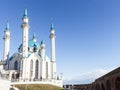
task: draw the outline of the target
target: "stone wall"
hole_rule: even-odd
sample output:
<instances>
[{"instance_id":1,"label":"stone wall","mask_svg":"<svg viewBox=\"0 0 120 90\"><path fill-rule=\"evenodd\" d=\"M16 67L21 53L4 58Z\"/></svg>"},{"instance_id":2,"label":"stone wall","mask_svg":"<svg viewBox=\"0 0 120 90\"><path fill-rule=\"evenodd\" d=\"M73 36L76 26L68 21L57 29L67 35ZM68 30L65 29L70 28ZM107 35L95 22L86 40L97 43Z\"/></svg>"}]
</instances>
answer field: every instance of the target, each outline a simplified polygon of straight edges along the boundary
<instances>
[{"instance_id":1,"label":"stone wall","mask_svg":"<svg viewBox=\"0 0 120 90\"><path fill-rule=\"evenodd\" d=\"M72 89L73 88L77 90L120 90L120 67L117 68L110 72L99 78L95 80L96 81L90 84L80 84L72 85Z\"/></svg>"},{"instance_id":2,"label":"stone wall","mask_svg":"<svg viewBox=\"0 0 120 90\"><path fill-rule=\"evenodd\" d=\"M74 84L74 89L79 90L91 90L91 84L79 84L81 85L77 84L75 86Z\"/></svg>"},{"instance_id":3,"label":"stone wall","mask_svg":"<svg viewBox=\"0 0 120 90\"><path fill-rule=\"evenodd\" d=\"M94 81L96 82L93 82L91 86L92 90L120 90L120 67L118 67L118 68L114 70L99 78Z\"/></svg>"}]
</instances>

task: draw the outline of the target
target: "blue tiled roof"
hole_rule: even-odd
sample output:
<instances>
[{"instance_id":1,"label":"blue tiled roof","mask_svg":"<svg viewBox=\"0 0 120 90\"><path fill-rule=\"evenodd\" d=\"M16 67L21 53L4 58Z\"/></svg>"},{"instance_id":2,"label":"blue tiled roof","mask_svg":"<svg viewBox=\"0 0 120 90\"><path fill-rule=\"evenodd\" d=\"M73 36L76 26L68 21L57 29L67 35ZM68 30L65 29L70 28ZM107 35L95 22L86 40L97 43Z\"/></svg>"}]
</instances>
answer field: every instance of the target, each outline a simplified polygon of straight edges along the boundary
<instances>
[{"instance_id":1,"label":"blue tiled roof","mask_svg":"<svg viewBox=\"0 0 120 90\"><path fill-rule=\"evenodd\" d=\"M52 22L50 29L51 30L55 29L54 28L54 26Z\"/></svg>"},{"instance_id":2,"label":"blue tiled roof","mask_svg":"<svg viewBox=\"0 0 120 90\"><path fill-rule=\"evenodd\" d=\"M23 18L28 18L27 9L25 9L24 12Z\"/></svg>"},{"instance_id":3,"label":"blue tiled roof","mask_svg":"<svg viewBox=\"0 0 120 90\"><path fill-rule=\"evenodd\" d=\"M13 58L13 56L12 56L9 58L10 62Z\"/></svg>"},{"instance_id":4,"label":"blue tiled roof","mask_svg":"<svg viewBox=\"0 0 120 90\"><path fill-rule=\"evenodd\" d=\"M28 47L35 47L40 48L40 47L38 43L33 41L34 40L29 40L28 45ZM22 46L22 43L19 47L19 50Z\"/></svg>"},{"instance_id":5,"label":"blue tiled roof","mask_svg":"<svg viewBox=\"0 0 120 90\"><path fill-rule=\"evenodd\" d=\"M20 49L22 46L22 44L21 44L18 49Z\"/></svg>"},{"instance_id":6,"label":"blue tiled roof","mask_svg":"<svg viewBox=\"0 0 120 90\"><path fill-rule=\"evenodd\" d=\"M36 42L32 40L29 40L28 45L28 47L35 47L40 48L40 45Z\"/></svg>"},{"instance_id":7,"label":"blue tiled roof","mask_svg":"<svg viewBox=\"0 0 120 90\"><path fill-rule=\"evenodd\" d=\"M9 23L7 22L5 30L6 31L4 32L9 31Z\"/></svg>"},{"instance_id":8,"label":"blue tiled roof","mask_svg":"<svg viewBox=\"0 0 120 90\"><path fill-rule=\"evenodd\" d=\"M33 38L32 39L28 41L28 46L29 48L33 47L40 48L40 45L36 42L36 38L35 37ZM22 44L21 44L18 49L20 49L22 46Z\"/></svg>"}]
</instances>

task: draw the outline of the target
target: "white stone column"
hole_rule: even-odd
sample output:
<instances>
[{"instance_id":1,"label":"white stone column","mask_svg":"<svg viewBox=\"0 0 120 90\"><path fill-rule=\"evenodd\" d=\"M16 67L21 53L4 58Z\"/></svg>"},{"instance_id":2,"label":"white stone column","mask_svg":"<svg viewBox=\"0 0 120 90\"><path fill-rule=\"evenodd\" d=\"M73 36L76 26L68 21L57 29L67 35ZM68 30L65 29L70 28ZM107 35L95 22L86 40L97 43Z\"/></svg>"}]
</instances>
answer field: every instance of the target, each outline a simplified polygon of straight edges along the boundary
<instances>
[{"instance_id":1,"label":"white stone column","mask_svg":"<svg viewBox=\"0 0 120 90\"><path fill-rule=\"evenodd\" d=\"M56 74L56 59L55 55L56 57L55 52L55 31L53 25L54 24L51 24L50 33L51 47L51 69L52 75L52 79L57 79Z\"/></svg>"},{"instance_id":2,"label":"white stone column","mask_svg":"<svg viewBox=\"0 0 120 90\"><path fill-rule=\"evenodd\" d=\"M45 47L44 41L41 41L40 47L40 51L42 60L46 61L45 60L45 56L46 56L45 50L46 52Z\"/></svg>"},{"instance_id":3,"label":"white stone column","mask_svg":"<svg viewBox=\"0 0 120 90\"><path fill-rule=\"evenodd\" d=\"M27 73L28 69L27 71L28 67L26 67L27 65L28 49L28 32L30 27L28 21L29 23L29 20L27 14L27 10L26 8L24 12L23 19L22 17L23 22L21 26L22 30L23 28L23 32L22 35L23 33L22 38L22 52L23 66L22 72L23 71L22 75L23 73L22 77L23 79L27 79L28 77L28 71Z\"/></svg>"},{"instance_id":4,"label":"white stone column","mask_svg":"<svg viewBox=\"0 0 120 90\"><path fill-rule=\"evenodd\" d=\"M42 73L42 79L45 79L46 77L46 70L45 65L46 67L45 62L46 61L42 61L42 69L41 67Z\"/></svg>"},{"instance_id":5,"label":"white stone column","mask_svg":"<svg viewBox=\"0 0 120 90\"><path fill-rule=\"evenodd\" d=\"M10 44L10 36L9 25L8 22L4 32L4 38L3 36L4 44L4 53L3 60L7 60L9 58L9 54Z\"/></svg>"}]
</instances>

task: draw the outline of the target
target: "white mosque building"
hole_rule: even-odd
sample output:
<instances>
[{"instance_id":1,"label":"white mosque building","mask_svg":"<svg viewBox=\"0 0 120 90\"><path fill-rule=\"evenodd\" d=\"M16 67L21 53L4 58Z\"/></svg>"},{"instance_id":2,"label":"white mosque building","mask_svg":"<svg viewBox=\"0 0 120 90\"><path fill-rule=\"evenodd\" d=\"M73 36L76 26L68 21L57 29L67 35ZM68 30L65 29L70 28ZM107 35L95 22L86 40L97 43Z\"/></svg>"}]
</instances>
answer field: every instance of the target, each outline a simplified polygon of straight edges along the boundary
<instances>
[{"instance_id":1,"label":"white mosque building","mask_svg":"<svg viewBox=\"0 0 120 90\"><path fill-rule=\"evenodd\" d=\"M30 40L28 37L29 37L29 28L30 28L28 15L27 13L27 9L25 9L24 14L22 18L23 23L22 24L21 26L22 30L22 44L19 46L18 51L11 56L9 56L10 46L10 31L8 22L4 32L4 38L3 36L4 44L4 53L2 62L4 62L3 65L2 69L1 67L1 72L6 72L4 73L8 76L9 80L17 80L19 82L23 81L23 82L27 81L32 82L34 82L39 81L37 82L46 81L53 82L53 80L55 84L59 84L59 86L62 86L62 75L60 76L57 75L56 67L55 42L55 32L53 24L51 24L50 31L50 36L49 36L51 44L51 58L50 60L46 54L46 50L44 41L41 41L41 43L37 42L36 36L34 33L33 36Z\"/></svg>"}]
</instances>

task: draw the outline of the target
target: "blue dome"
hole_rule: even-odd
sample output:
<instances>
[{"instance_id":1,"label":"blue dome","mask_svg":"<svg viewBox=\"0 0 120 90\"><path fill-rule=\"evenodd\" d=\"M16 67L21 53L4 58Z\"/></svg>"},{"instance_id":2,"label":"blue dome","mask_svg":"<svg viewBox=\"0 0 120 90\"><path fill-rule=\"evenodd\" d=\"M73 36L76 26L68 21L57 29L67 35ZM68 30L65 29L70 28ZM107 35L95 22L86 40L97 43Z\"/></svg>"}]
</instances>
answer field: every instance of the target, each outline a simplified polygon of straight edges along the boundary
<instances>
[{"instance_id":1,"label":"blue dome","mask_svg":"<svg viewBox=\"0 0 120 90\"><path fill-rule=\"evenodd\" d=\"M36 36L34 32L32 39L31 38L28 42L28 47L31 48L33 47L34 49L34 47L38 49L40 48L40 46L37 42ZM21 44L18 49L20 49L22 46L22 44Z\"/></svg>"},{"instance_id":2,"label":"blue dome","mask_svg":"<svg viewBox=\"0 0 120 90\"><path fill-rule=\"evenodd\" d=\"M32 40L29 40L28 45L28 47L33 47L40 48L40 45L36 42Z\"/></svg>"}]
</instances>

